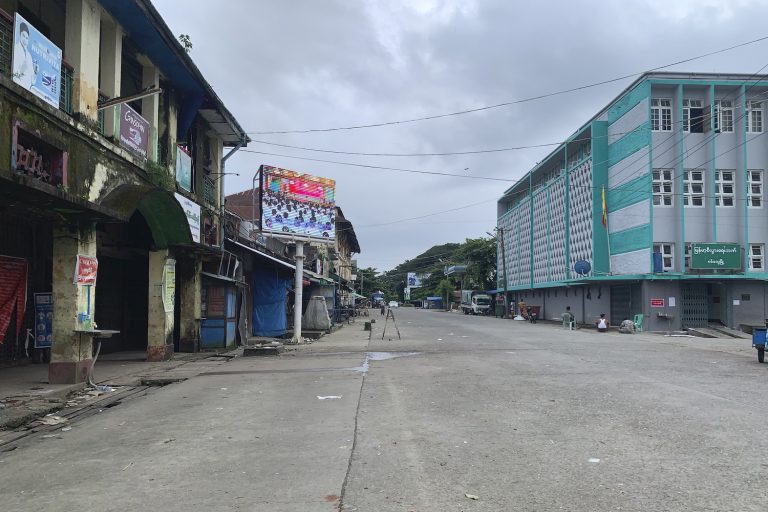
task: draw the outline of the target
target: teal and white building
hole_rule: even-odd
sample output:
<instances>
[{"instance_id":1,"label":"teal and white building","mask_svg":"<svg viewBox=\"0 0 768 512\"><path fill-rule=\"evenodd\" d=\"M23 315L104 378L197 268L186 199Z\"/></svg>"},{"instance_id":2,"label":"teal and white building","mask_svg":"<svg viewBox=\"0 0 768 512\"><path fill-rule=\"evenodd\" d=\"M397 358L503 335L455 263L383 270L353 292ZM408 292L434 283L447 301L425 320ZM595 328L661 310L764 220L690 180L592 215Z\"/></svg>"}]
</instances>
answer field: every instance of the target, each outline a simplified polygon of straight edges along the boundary
<instances>
[{"instance_id":1,"label":"teal and white building","mask_svg":"<svg viewBox=\"0 0 768 512\"><path fill-rule=\"evenodd\" d=\"M557 318L569 305L579 321L592 322L604 312L614 324L642 313L645 330L677 329L718 323L738 329L764 325L768 316L765 249L768 242L768 208L765 204L765 183L768 166L768 138L763 136L768 96L768 75L669 73L651 72L639 78L503 194L498 203L498 290L508 289L511 301L523 300L529 305L539 306L542 318ZM585 266L576 262L589 262L589 272L576 273ZM603 205L607 210L607 222L603 222Z\"/></svg>"}]
</instances>

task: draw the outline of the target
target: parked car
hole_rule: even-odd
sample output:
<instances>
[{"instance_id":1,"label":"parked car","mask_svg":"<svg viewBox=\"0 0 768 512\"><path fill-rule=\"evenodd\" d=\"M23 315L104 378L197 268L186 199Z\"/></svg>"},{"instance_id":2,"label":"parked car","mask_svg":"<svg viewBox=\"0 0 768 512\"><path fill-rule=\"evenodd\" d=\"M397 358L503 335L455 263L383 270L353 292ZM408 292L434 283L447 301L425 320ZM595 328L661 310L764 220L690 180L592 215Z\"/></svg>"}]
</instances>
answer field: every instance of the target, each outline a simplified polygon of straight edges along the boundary
<instances>
[{"instance_id":1,"label":"parked car","mask_svg":"<svg viewBox=\"0 0 768 512\"><path fill-rule=\"evenodd\" d=\"M397 308L399 307L399 303L396 301L390 301L388 304L389 307L392 308Z\"/></svg>"}]
</instances>

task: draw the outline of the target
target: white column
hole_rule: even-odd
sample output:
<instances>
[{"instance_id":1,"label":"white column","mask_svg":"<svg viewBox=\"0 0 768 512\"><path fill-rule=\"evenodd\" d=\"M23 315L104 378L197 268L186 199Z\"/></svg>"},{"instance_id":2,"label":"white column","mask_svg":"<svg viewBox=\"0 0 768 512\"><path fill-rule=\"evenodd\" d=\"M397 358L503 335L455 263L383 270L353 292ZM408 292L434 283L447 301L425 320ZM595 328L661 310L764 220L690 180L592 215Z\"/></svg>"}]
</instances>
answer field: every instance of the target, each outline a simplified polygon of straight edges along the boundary
<instances>
[{"instance_id":1,"label":"white column","mask_svg":"<svg viewBox=\"0 0 768 512\"><path fill-rule=\"evenodd\" d=\"M148 153L149 159L156 162L158 159L158 150L157 146L158 140L158 130L159 104L160 98L158 94L153 94L142 99L142 116L150 123L150 135ZM145 65L143 69L142 86L144 89L149 88L154 88L159 86L159 72L158 68L152 65Z\"/></svg>"},{"instance_id":2,"label":"white column","mask_svg":"<svg viewBox=\"0 0 768 512\"><path fill-rule=\"evenodd\" d=\"M121 28L113 22L108 20L103 20L101 27L100 82L100 90L110 99L120 96L121 85L122 43L123 33ZM104 135L111 138L116 132L116 120L118 105L104 109Z\"/></svg>"},{"instance_id":3,"label":"white column","mask_svg":"<svg viewBox=\"0 0 768 512\"><path fill-rule=\"evenodd\" d=\"M295 276L295 295L294 318L294 330L293 341L296 343L302 343L302 313L303 291L304 242L298 241L296 244L295 265L296 263Z\"/></svg>"},{"instance_id":4,"label":"white column","mask_svg":"<svg viewBox=\"0 0 768 512\"><path fill-rule=\"evenodd\" d=\"M97 119L100 31L101 9L93 0L67 0L66 10L65 33L65 45L64 58L74 69L72 104L74 111L93 121Z\"/></svg>"}]
</instances>

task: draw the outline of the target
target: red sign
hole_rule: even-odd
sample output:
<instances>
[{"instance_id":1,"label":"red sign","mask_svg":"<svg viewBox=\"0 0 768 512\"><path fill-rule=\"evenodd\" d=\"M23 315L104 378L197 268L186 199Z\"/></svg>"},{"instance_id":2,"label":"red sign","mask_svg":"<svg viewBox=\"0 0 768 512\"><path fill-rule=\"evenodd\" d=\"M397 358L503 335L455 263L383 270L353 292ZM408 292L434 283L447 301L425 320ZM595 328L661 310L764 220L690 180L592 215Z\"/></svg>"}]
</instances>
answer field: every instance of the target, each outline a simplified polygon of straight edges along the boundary
<instances>
[{"instance_id":1,"label":"red sign","mask_svg":"<svg viewBox=\"0 0 768 512\"><path fill-rule=\"evenodd\" d=\"M96 283L98 263L97 258L80 255L78 255L76 265L74 277L74 284L87 285L95 285Z\"/></svg>"},{"instance_id":2,"label":"red sign","mask_svg":"<svg viewBox=\"0 0 768 512\"><path fill-rule=\"evenodd\" d=\"M650 302L650 306L656 308L663 308L665 305L665 301L662 297L661 299L651 299Z\"/></svg>"}]
</instances>

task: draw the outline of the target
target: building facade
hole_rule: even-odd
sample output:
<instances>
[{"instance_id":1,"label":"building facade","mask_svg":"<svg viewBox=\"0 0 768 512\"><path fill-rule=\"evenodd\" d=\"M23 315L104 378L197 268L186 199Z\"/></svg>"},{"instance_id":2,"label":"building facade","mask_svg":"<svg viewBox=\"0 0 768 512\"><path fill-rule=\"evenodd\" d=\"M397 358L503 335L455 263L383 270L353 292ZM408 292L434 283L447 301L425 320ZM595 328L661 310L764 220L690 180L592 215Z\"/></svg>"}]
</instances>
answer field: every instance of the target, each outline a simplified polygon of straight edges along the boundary
<instances>
[{"instance_id":1,"label":"building facade","mask_svg":"<svg viewBox=\"0 0 768 512\"><path fill-rule=\"evenodd\" d=\"M672 330L716 324L745 329L765 324L767 316L765 250L768 239L768 210L764 203L766 171L768 167L768 140L763 137L768 76L672 73L646 73L510 188L498 202L498 263L499 290L508 289L511 300L540 306L546 318L557 318L569 305L580 322L592 323L604 312L614 324L641 314L645 330Z\"/></svg>"},{"instance_id":2,"label":"building facade","mask_svg":"<svg viewBox=\"0 0 768 512\"><path fill-rule=\"evenodd\" d=\"M204 276L219 280L225 256L221 227L224 162L231 152L247 143L247 137L148 0L75 0L40 2L21 0L0 0L0 38L9 44L0 45L0 134L0 222L0 268L13 270L16 281L0 283L0 294L18 298L14 309L0 312L0 320L10 314L11 322L0 321L0 358L6 361L25 359L27 351L49 362L49 382L79 382L85 380L92 358L92 341L96 328L118 331L104 346L104 351L139 351L150 360L168 359L176 350L198 350L205 303ZM24 342L27 329L34 336L34 343Z\"/></svg>"}]
</instances>

